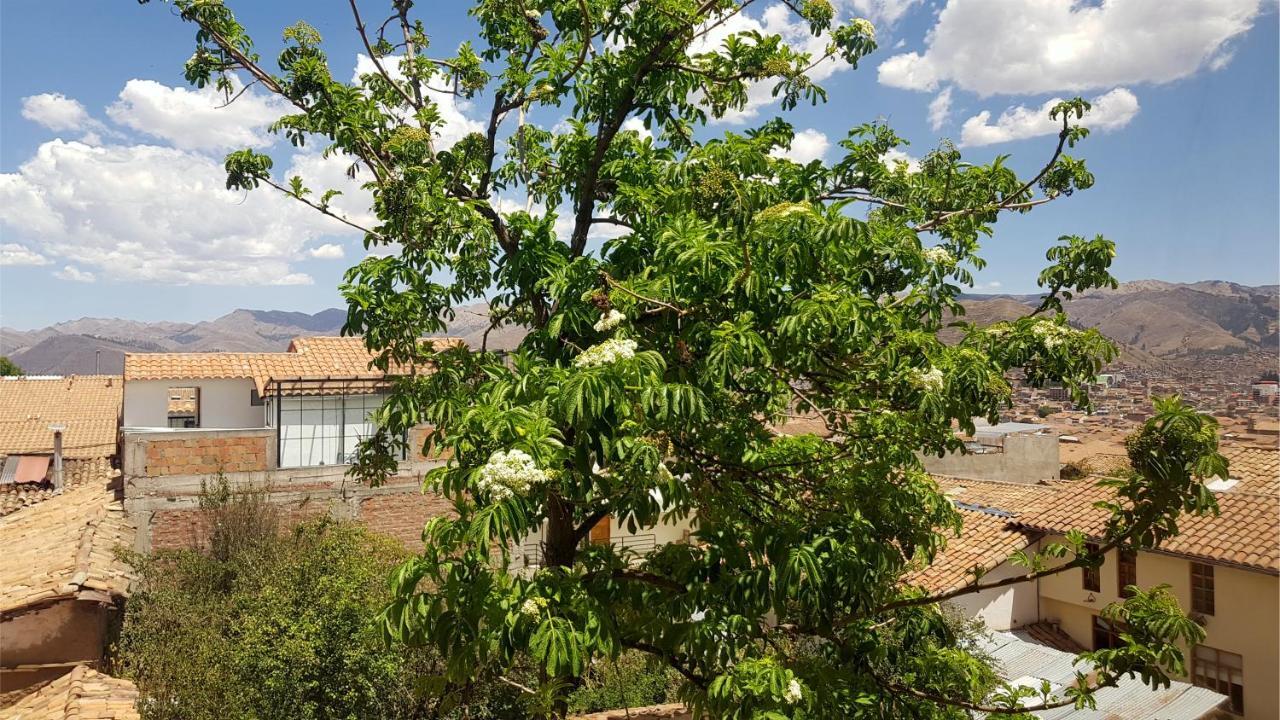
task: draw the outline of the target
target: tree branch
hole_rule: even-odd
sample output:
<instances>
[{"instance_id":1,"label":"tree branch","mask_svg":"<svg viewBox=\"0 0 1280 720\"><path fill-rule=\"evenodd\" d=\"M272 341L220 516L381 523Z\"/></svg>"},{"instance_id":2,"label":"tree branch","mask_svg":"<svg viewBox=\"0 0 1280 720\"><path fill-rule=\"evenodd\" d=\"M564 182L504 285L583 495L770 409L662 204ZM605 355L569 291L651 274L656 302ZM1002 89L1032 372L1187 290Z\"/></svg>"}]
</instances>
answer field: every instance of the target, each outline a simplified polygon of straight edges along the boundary
<instances>
[{"instance_id":1,"label":"tree branch","mask_svg":"<svg viewBox=\"0 0 1280 720\"><path fill-rule=\"evenodd\" d=\"M364 46L368 52L371 60L378 71L405 101L408 105L416 110L420 110L422 105L420 97L416 100L407 93L389 74L381 62L378 55L373 49L370 43L355 0L348 0L356 23L356 27Z\"/></svg>"},{"instance_id":2,"label":"tree branch","mask_svg":"<svg viewBox=\"0 0 1280 720\"><path fill-rule=\"evenodd\" d=\"M381 234L360 225L328 209L328 207L312 201L302 196L296 194L291 190L277 183L269 177L262 177L262 182L290 197L311 207L319 212L377 239L380 242L385 242L386 238Z\"/></svg>"},{"instance_id":3,"label":"tree branch","mask_svg":"<svg viewBox=\"0 0 1280 720\"><path fill-rule=\"evenodd\" d=\"M688 310L684 310L664 301L641 295L631 290L616 280L607 272L602 272L601 277L605 280L607 284L638 300L660 306L668 309L680 316L684 316L690 313Z\"/></svg>"}]
</instances>

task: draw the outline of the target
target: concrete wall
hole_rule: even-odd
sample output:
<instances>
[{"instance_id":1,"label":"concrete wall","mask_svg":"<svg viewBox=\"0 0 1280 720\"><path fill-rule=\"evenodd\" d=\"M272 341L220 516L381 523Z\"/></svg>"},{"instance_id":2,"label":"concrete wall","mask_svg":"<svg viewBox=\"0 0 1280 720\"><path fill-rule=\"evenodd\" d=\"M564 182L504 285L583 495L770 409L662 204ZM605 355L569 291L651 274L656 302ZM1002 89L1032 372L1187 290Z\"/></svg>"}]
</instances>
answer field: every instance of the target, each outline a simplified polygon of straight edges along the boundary
<instances>
[{"instance_id":1,"label":"concrete wall","mask_svg":"<svg viewBox=\"0 0 1280 720\"><path fill-rule=\"evenodd\" d=\"M92 601L66 599L41 608L0 619L0 643L3 647L0 663L0 693L6 693L52 680L68 672L75 663L97 664L103 657L109 627L118 611L114 606ZM25 668L18 671L17 666L48 666Z\"/></svg>"},{"instance_id":2,"label":"concrete wall","mask_svg":"<svg viewBox=\"0 0 1280 720\"><path fill-rule=\"evenodd\" d=\"M983 454L965 453L953 453L940 458L932 454L922 458L926 470L931 473L966 478L1026 483L1034 483L1045 479L1060 479L1060 469L1058 439L1056 433L1033 434L1029 433L1011 433L1003 437L1001 445L991 446L992 451Z\"/></svg>"},{"instance_id":3,"label":"concrete wall","mask_svg":"<svg viewBox=\"0 0 1280 720\"><path fill-rule=\"evenodd\" d=\"M965 617L981 619L989 629L1000 631L1014 629L1039 621L1039 608L1036 583L1032 581L957 597L949 603ZM1027 569L1005 563L983 575L982 582L993 582L1027 573Z\"/></svg>"},{"instance_id":4,"label":"concrete wall","mask_svg":"<svg viewBox=\"0 0 1280 720\"><path fill-rule=\"evenodd\" d=\"M1245 717L1249 720L1273 720L1280 716L1280 580L1277 576L1215 564L1215 614L1203 619L1207 635L1203 645L1242 655L1244 668ZM1041 617L1060 621L1063 630L1084 647L1092 648L1092 619L1109 603L1120 601L1116 559L1114 550L1101 568L1101 592L1093 593L1093 602L1087 601L1090 593L1082 589L1082 570L1074 569L1041 579ZM1144 589L1167 583L1185 612L1191 609L1190 561L1185 558L1141 551L1137 558L1137 582Z\"/></svg>"},{"instance_id":5,"label":"concrete wall","mask_svg":"<svg viewBox=\"0 0 1280 720\"><path fill-rule=\"evenodd\" d=\"M266 426L264 406L251 405L251 394L255 387L253 381L248 379L205 379L201 380L129 380L124 383L123 400L123 427L163 428L168 426L169 389L175 387L199 387L199 422L201 428L258 428Z\"/></svg>"}]
</instances>

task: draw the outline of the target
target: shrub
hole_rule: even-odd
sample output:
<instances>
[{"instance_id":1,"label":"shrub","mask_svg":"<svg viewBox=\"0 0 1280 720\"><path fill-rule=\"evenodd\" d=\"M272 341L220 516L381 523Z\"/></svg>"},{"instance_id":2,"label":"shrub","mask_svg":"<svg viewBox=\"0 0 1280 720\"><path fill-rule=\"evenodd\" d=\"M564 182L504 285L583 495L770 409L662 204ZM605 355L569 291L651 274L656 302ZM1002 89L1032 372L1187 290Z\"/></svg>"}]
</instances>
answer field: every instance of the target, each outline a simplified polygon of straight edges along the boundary
<instances>
[{"instance_id":1,"label":"shrub","mask_svg":"<svg viewBox=\"0 0 1280 720\"><path fill-rule=\"evenodd\" d=\"M537 674L526 661L508 672L509 683L486 675L443 695L428 694L422 679L441 676L444 665L432 651L383 644L375 615L391 598L384 579L408 554L397 542L349 522L313 520L284 531L279 511L260 488L233 490L222 476L202 490L200 505L208 535L198 548L129 556L141 579L127 606L114 657L115 671L135 681L143 694L138 707L146 720L253 718L427 718L483 720L519 720L533 716L541 701L517 686L538 686ZM631 653L591 668L571 697L572 709L585 712L665 702L674 697L674 672L654 667L639 653Z\"/></svg>"}]
</instances>

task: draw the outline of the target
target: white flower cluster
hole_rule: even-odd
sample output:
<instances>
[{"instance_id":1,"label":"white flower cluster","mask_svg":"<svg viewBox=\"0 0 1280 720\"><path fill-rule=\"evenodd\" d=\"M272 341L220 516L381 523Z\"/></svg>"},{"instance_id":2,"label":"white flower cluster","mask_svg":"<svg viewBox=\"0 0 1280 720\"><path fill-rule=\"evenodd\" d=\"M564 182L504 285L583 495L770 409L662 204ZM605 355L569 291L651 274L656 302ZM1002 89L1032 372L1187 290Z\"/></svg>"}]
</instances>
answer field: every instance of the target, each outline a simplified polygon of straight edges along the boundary
<instances>
[{"instance_id":1,"label":"white flower cluster","mask_svg":"<svg viewBox=\"0 0 1280 720\"><path fill-rule=\"evenodd\" d=\"M634 357L637 344L634 340L611 338L587 349L574 359L574 364L578 367L595 367L609 364Z\"/></svg>"},{"instance_id":2,"label":"white flower cluster","mask_svg":"<svg viewBox=\"0 0 1280 720\"><path fill-rule=\"evenodd\" d=\"M481 469L477 487L496 500L501 501L516 495L523 495L533 486L546 481L547 477L545 472L537 467L532 457L523 451L516 449L508 451L498 451L492 454L488 461Z\"/></svg>"},{"instance_id":3,"label":"white flower cluster","mask_svg":"<svg viewBox=\"0 0 1280 720\"><path fill-rule=\"evenodd\" d=\"M1073 337L1077 333L1072 328L1049 321L1039 323L1033 327L1032 332L1047 348L1052 349L1059 347Z\"/></svg>"},{"instance_id":4,"label":"white flower cluster","mask_svg":"<svg viewBox=\"0 0 1280 720\"><path fill-rule=\"evenodd\" d=\"M601 332L608 332L616 327L625 320L625 315L614 309L610 309L608 313L602 315L598 321L593 326L596 331Z\"/></svg>"},{"instance_id":5,"label":"white flower cluster","mask_svg":"<svg viewBox=\"0 0 1280 720\"><path fill-rule=\"evenodd\" d=\"M922 254L928 261L935 264L949 267L955 264L955 259L948 250L942 247L931 247L923 250Z\"/></svg>"},{"instance_id":6,"label":"white flower cluster","mask_svg":"<svg viewBox=\"0 0 1280 720\"><path fill-rule=\"evenodd\" d=\"M927 371L919 369L915 370L915 381L918 386L927 391L932 392L938 392L943 389L945 380L943 372L939 369L931 366Z\"/></svg>"},{"instance_id":7,"label":"white flower cluster","mask_svg":"<svg viewBox=\"0 0 1280 720\"><path fill-rule=\"evenodd\" d=\"M520 613L527 618L536 620L540 616L542 611L547 607L548 601L542 597L530 597L523 602L520 607Z\"/></svg>"},{"instance_id":8,"label":"white flower cluster","mask_svg":"<svg viewBox=\"0 0 1280 720\"><path fill-rule=\"evenodd\" d=\"M802 700L803 696L802 691L802 687L796 679L792 679L789 683L786 691L784 697L787 702L794 705Z\"/></svg>"},{"instance_id":9,"label":"white flower cluster","mask_svg":"<svg viewBox=\"0 0 1280 720\"><path fill-rule=\"evenodd\" d=\"M859 33L872 39L876 38L876 31L873 23L866 19L862 18L859 18L852 21L852 27L858 31Z\"/></svg>"}]
</instances>

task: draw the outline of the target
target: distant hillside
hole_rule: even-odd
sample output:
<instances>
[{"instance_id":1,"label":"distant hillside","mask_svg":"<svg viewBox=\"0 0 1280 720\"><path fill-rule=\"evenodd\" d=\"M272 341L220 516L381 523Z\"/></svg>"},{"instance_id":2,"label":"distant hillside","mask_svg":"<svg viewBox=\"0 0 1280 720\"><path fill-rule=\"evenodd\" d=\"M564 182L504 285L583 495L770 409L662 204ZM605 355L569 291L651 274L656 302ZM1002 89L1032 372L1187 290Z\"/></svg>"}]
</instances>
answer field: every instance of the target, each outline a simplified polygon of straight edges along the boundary
<instances>
[{"instance_id":1,"label":"distant hillside","mask_svg":"<svg viewBox=\"0 0 1280 720\"><path fill-rule=\"evenodd\" d=\"M1220 281L1180 284L1146 280L1122 284L1118 289L1088 292L1065 304L1072 322L1083 327L1096 327L1122 346L1122 362L1149 367L1193 360L1198 356L1259 350L1276 351L1280 340L1280 286L1251 287ZM330 309L314 314L281 311L237 310L214 320L192 323L148 323L116 319L85 318L27 332L0 328L0 355L7 355L28 373L53 374L87 373L95 371L95 354L100 351L101 373L121 373L124 352L185 351L283 351L292 338L302 335L338 335L345 319L345 310ZM1036 295L966 295L966 321L982 325L1019 316L1038 303ZM489 321L485 304L458 307L447 333L479 348ZM488 336L489 349L512 349L525 334L518 327L493 330Z\"/></svg>"},{"instance_id":2,"label":"distant hillside","mask_svg":"<svg viewBox=\"0 0 1280 720\"><path fill-rule=\"evenodd\" d=\"M187 351L261 351L284 350L292 338L303 335L338 335L345 318L345 310L329 309L313 315L299 312L237 310L215 320L192 323L157 322L149 323L116 319L84 318L26 332L0 328L0 354L7 355L28 373L49 374L89 373L95 370L95 354L100 350L100 368L102 373L121 373L123 368L123 354L128 352Z\"/></svg>"},{"instance_id":3,"label":"distant hillside","mask_svg":"<svg viewBox=\"0 0 1280 720\"><path fill-rule=\"evenodd\" d=\"M1280 314L1280 286L1251 287L1219 281L1182 284L1145 280L1121 284L1117 290L1094 290L1081 295L1064 304L1072 323L1082 327L1094 327L1135 353L1143 353L1166 360L1189 359L1208 353L1217 354L1262 350L1276 351L1280 340L1277 318ZM974 296L966 298L967 320L981 325L1014 316L1021 306L1036 306L1040 299L1035 295Z\"/></svg>"}]
</instances>

